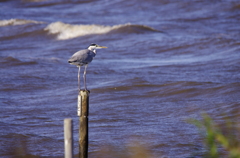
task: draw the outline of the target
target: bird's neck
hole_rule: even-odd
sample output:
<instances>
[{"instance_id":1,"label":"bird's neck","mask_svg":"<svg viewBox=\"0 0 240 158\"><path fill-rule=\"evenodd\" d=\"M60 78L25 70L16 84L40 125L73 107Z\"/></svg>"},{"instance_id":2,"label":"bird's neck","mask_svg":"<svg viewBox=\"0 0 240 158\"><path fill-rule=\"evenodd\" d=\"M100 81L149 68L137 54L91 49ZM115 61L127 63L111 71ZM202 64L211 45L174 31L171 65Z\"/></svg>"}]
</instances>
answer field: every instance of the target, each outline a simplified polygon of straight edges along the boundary
<instances>
[{"instance_id":1,"label":"bird's neck","mask_svg":"<svg viewBox=\"0 0 240 158\"><path fill-rule=\"evenodd\" d=\"M96 55L96 52L97 54L96 49L92 49L91 47L87 48L91 51L93 51Z\"/></svg>"}]
</instances>

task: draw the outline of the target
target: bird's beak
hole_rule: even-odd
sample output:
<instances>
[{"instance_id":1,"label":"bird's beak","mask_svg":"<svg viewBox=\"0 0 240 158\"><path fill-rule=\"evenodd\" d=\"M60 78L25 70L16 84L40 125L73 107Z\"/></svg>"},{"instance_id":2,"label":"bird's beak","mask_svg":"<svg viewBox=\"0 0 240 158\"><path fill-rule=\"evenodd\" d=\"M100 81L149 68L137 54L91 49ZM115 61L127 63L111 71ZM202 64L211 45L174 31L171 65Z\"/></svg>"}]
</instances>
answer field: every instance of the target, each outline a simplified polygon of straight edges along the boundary
<instances>
[{"instance_id":1,"label":"bird's beak","mask_svg":"<svg viewBox=\"0 0 240 158\"><path fill-rule=\"evenodd\" d=\"M105 46L97 46L100 48L108 48Z\"/></svg>"}]
</instances>

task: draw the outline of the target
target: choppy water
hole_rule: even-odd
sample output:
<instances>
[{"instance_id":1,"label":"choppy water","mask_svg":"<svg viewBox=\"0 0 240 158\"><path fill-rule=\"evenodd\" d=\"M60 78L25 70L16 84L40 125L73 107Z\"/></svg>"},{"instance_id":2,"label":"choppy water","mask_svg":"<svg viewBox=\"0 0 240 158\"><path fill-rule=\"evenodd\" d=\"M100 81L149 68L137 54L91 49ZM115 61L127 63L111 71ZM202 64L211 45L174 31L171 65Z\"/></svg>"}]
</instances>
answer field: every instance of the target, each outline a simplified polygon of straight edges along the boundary
<instances>
[{"instance_id":1,"label":"choppy water","mask_svg":"<svg viewBox=\"0 0 240 158\"><path fill-rule=\"evenodd\" d=\"M29 1L1 0L0 5L0 104L1 109L0 118L0 157L9 157L22 148L27 148L27 152L33 155L44 157L63 157L63 118L74 118L75 155L78 151L77 140L78 131L77 102L77 68L67 63L68 58L75 52L86 47L91 43L107 46L109 49L99 50L95 59L88 67L87 78L87 85L91 91L90 98L89 135L89 155L94 158L104 145L112 145L121 148L128 143L136 140L150 149L151 153L157 157L163 156L171 158L176 157L182 158L191 156L195 149L202 150L200 137L196 128L184 121L189 118L200 118L201 111L207 112L218 121L223 121L226 115L237 122L240 116L240 2L236 0L214 1L195 1L153 0L145 1L105 0L71 1L63 0Z\"/></svg>"}]
</instances>

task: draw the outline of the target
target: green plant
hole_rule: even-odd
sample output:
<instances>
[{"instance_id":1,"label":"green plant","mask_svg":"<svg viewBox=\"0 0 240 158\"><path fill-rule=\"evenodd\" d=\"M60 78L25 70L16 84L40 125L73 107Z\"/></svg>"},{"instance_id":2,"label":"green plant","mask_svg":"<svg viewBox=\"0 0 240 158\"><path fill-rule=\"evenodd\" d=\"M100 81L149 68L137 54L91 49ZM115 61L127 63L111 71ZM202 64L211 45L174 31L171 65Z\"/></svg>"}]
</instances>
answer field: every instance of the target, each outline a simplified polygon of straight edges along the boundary
<instances>
[{"instance_id":1,"label":"green plant","mask_svg":"<svg viewBox=\"0 0 240 158\"><path fill-rule=\"evenodd\" d=\"M216 158L222 157L223 153L224 155L226 154L228 158L240 158L240 142L239 138L240 131L237 126L237 124L232 121L229 120L225 121L221 124L216 124L209 115L205 114L202 115L203 120L190 120L190 122L196 125L200 130L203 135L204 139L204 143L207 149L207 151L205 157ZM220 148L224 150L219 151Z\"/></svg>"}]
</instances>

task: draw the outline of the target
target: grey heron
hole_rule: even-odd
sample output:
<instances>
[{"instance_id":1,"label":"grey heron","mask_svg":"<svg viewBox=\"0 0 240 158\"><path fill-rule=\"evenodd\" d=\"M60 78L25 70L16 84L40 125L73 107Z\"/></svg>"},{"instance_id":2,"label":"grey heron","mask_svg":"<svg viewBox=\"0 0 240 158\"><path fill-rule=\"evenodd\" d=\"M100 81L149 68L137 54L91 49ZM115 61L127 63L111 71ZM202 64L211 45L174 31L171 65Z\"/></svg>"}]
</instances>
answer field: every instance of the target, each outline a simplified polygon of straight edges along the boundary
<instances>
[{"instance_id":1,"label":"grey heron","mask_svg":"<svg viewBox=\"0 0 240 158\"><path fill-rule=\"evenodd\" d=\"M78 88L80 92L80 72L81 66L85 66L84 75L83 73L84 82L84 86L86 91L87 91L86 80L86 70L88 65L93 59L96 55L96 49L106 48L108 48L104 46L100 46L96 44L90 44L88 48L86 49L85 49L78 51L74 54L72 56L68 61L68 63L69 63L73 65L75 65L79 68L78 73Z\"/></svg>"}]
</instances>

